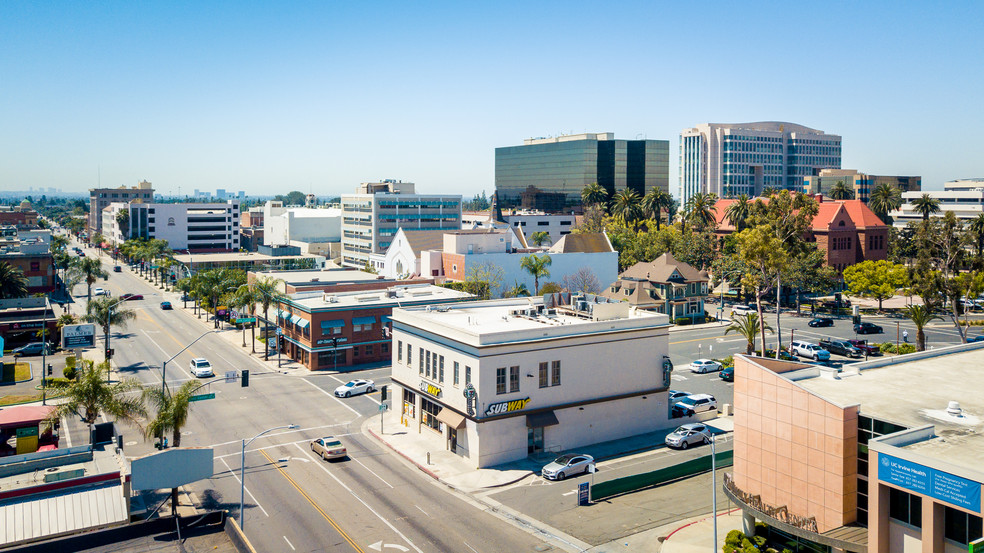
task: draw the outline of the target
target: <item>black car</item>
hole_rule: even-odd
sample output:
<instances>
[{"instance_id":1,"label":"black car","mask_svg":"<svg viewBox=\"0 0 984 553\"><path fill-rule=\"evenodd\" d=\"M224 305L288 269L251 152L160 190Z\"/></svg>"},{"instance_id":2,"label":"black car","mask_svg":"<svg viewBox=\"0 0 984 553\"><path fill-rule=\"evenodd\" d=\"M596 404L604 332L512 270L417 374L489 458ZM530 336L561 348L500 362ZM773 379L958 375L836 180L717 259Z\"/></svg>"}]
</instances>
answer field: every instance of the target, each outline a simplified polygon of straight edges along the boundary
<instances>
[{"instance_id":1,"label":"black car","mask_svg":"<svg viewBox=\"0 0 984 553\"><path fill-rule=\"evenodd\" d=\"M118 273L122 270L120 265L116 265L113 267L113 271Z\"/></svg>"},{"instance_id":2,"label":"black car","mask_svg":"<svg viewBox=\"0 0 984 553\"><path fill-rule=\"evenodd\" d=\"M863 322L854 325L854 329L855 333L860 334L879 334L885 332L881 326L871 323Z\"/></svg>"},{"instance_id":3,"label":"black car","mask_svg":"<svg viewBox=\"0 0 984 553\"><path fill-rule=\"evenodd\" d=\"M816 328L817 327L832 327L834 324L834 319L827 317L818 317L813 319L808 322L808 326Z\"/></svg>"},{"instance_id":4,"label":"black car","mask_svg":"<svg viewBox=\"0 0 984 553\"><path fill-rule=\"evenodd\" d=\"M863 355L862 351L846 340L832 339L821 339L819 342L820 347L825 349L832 353L848 357L853 357L857 358Z\"/></svg>"}]
</instances>

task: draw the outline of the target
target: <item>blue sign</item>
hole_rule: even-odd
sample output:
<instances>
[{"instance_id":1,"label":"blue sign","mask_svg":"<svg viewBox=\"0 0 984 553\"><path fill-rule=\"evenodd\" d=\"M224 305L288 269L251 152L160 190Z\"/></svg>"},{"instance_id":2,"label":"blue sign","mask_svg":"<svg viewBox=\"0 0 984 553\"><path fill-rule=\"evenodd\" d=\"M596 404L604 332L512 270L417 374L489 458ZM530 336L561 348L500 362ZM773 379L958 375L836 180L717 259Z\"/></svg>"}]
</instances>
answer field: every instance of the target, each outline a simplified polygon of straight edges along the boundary
<instances>
[{"instance_id":1,"label":"blue sign","mask_svg":"<svg viewBox=\"0 0 984 553\"><path fill-rule=\"evenodd\" d=\"M589 496L589 482L582 482L578 484L578 506L585 506L589 505L590 501Z\"/></svg>"},{"instance_id":2,"label":"blue sign","mask_svg":"<svg viewBox=\"0 0 984 553\"><path fill-rule=\"evenodd\" d=\"M891 456L879 453L878 479L882 481L979 513L981 512L981 484L955 475Z\"/></svg>"}]
</instances>

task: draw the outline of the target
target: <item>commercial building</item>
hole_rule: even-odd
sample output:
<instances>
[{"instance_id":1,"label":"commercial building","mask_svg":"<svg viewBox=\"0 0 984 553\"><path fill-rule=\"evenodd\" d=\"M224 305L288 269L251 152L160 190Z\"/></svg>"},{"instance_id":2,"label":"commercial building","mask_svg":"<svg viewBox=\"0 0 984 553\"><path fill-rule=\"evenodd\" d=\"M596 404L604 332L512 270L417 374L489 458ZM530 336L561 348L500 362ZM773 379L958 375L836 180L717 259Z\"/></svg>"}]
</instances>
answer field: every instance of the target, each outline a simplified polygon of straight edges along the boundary
<instances>
[{"instance_id":1,"label":"commercial building","mask_svg":"<svg viewBox=\"0 0 984 553\"><path fill-rule=\"evenodd\" d=\"M265 206L255 206L241 212L240 228L259 227L263 228L265 212Z\"/></svg>"},{"instance_id":2,"label":"commercial building","mask_svg":"<svg viewBox=\"0 0 984 553\"><path fill-rule=\"evenodd\" d=\"M277 312L277 325L283 333L283 354L312 370L341 368L363 364L390 361L390 316L395 306L432 306L467 301L473 298L470 294L427 284L416 285L392 286L384 290L335 293L328 293L319 291L296 293L283 302Z\"/></svg>"},{"instance_id":3,"label":"commercial building","mask_svg":"<svg viewBox=\"0 0 984 553\"><path fill-rule=\"evenodd\" d=\"M173 258L178 265L175 271L180 272L180 276L185 276L190 272L196 273L207 270L227 268L247 271L294 270L309 270L322 268L326 260L323 256L301 254L297 253L288 255L272 255L259 252L194 253L177 253Z\"/></svg>"},{"instance_id":4,"label":"commercial building","mask_svg":"<svg viewBox=\"0 0 984 553\"><path fill-rule=\"evenodd\" d=\"M392 356L393 403L410 433L432 433L442 438L446 448L481 468L526 458L547 451L560 451L643 433L670 426L667 393L671 372L662 364L668 348L667 317L592 295L551 294L543 298L523 298L459 304L437 308L401 308L393 311ZM617 379L604 367L618 367Z\"/></svg>"},{"instance_id":5,"label":"commercial building","mask_svg":"<svg viewBox=\"0 0 984 553\"><path fill-rule=\"evenodd\" d=\"M154 198L154 190L151 183L147 181L140 181L137 185L131 188L121 186L117 188L102 188L90 189L90 204L88 226L90 235L103 232L103 210L112 203L127 203L134 200L140 200L146 203L152 202Z\"/></svg>"},{"instance_id":6,"label":"commercial building","mask_svg":"<svg viewBox=\"0 0 984 553\"><path fill-rule=\"evenodd\" d=\"M412 183L387 180L380 183L364 183L358 187L359 193L341 196L342 212L341 265L360 268L369 264L371 254L382 254L389 246L398 229L413 230L457 230L461 228L461 195L426 195L416 194Z\"/></svg>"},{"instance_id":7,"label":"commercial building","mask_svg":"<svg viewBox=\"0 0 984 553\"><path fill-rule=\"evenodd\" d=\"M841 137L796 124L785 122L756 122L733 124L701 124L680 133L680 161L679 177L681 206L697 193L713 193L723 198L734 197L744 194L752 197L761 195L765 187L801 191L805 177L818 175L822 168L841 168Z\"/></svg>"},{"instance_id":8,"label":"commercial building","mask_svg":"<svg viewBox=\"0 0 984 553\"><path fill-rule=\"evenodd\" d=\"M547 138L529 138L521 145L495 148L495 186L502 207L520 207L551 212L560 211L567 207L581 205L581 190L588 184L597 183L607 190L610 196L616 192L627 188L644 195L655 188L668 192L669 141L663 140L629 140L615 139L614 133L588 133Z\"/></svg>"},{"instance_id":9,"label":"commercial building","mask_svg":"<svg viewBox=\"0 0 984 553\"><path fill-rule=\"evenodd\" d=\"M772 536L783 543L801 542L813 552L851 551L868 553L949 552L967 551L970 543L982 537L982 483L984 479L984 413L980 410L979 390L984 389L984 344L967 344L835 368L735 355L734 471L725 478L725 493L744 510L746 529L759 520L769 525Z\"/></svg>"},{"instance_id":10,"label":"commercial building","mask_svg":"<svg viewBox=\"0 0 984 553\"><path fill-rule=\"evenodd\" d=\"M302 253L322 255L329 258L336 258L340 254L342 210L337 208L285 207L281 201L267 201L263 208L263 243L270 246L281 245L291 245L300 247Z\"/></svg>"},{"instance_id":11,"label":"commercial building","mask_svg":"<svg viewBox=\"0 0 984 553\"><path fill-rule=\"evenodd\" d=\"M129 203L110 203L102 212L102 232L109 242L117 246L129 238L159 239L166 240L173 251L188 250L195 252L212 252L235 251L240 249L240 219L239 200L230 200L220 203L145 203L136 201ZM123 211L129 212L128 228L120 225L116 215Z\"/></svg>"},{"instance_id":12,"label":"commercial building","mask_svg":"<svg viewBox=\"0 0 984 553\"><path fill-rule=\"evenodd\" d=\"M277 288L282 294L291 295L301 292L319 291L325 293L333 293L381 290L397 285L422 284L433 284L433 279L397 280L351 268L328 268L323 270L251 271L247 276L249 282L262 278L273 278L276 282Z\"/></svg>"},{"instance_id":13,"label":"commercial building","mask_svg":"<svg viewBox=\"0 0 984 553\"><path fill-rule=\"evenodd\" d=\"M857 199L867 204L872 191L885 183L903 193L921 190L921 176L896 176L872 175L853 170L831 169L821 169L818 175L804 177L803 188L805 193L813 195L820 194L830 197L830 191L838 182L842 182L854 190L853 199Z\"/></svg>"},{"instance_id":14,"label":"commercial building","mask_svg":"<svg viewBox=\"0 0 984 553\"><path fill-rule=\"evenodd\" d=\"M17 230L13 227L5 227L0 238L0 261L5 262L13 267L21 270L27 280L27 289L29 294L53 292L55 288L56 272L52 254L50 250L51 234L50 230Z\"/></svg>"},{"instance_id":15,"label":"commercial building","mask_svg":"<svg viewBox=\"0 0 984 553\"><path fill-rule=\"evenodd\" d=\"M532 243L532 234L539 232L548 232L549 240L545 245L556 243L563 236L571 233L576 223L576 216L572 214L549 214L542 211L532 210L516 210L511 212L507 211L503 213L503 220L506 224L517 228L523 233L528 243ZM490 211L464 212L462 216L462 228L466 230L493 227L499 227L493 224Z\"/></svg>"},{"instance_id":16,"label":"commercial building","mask_svg":"<svg viewBox=\"0 0 984 553\"><path fill-rule=\"evenodd\" d=\"M704 301L708 291L709 276L705 271L699 271L690 265L674 258L669 252L650 262L640 262L630 267L620 274L617 281L609 286L602 294L609 299L626 302L631 306L668 315L671 323L683 318L685 322L695 323L704 322L706 315Z\"/></svg>"},{"instance_id":17,"label":"commercial building","mask_svg":"<svg viewBox=\"0 0 984 553\"><path fill-rule=\"evenodd\" d=\"M984 213L984 179L964 179L944 183L944 191L910 192L902 194L903 204L896 210L889 213L894 226L898 228L904 228L907 224L921 221L923 217L915 208L914 201L926 194L935 199L939 202L940 212L930 216L935 217L943 216L946 212L953 212L957 219L966 224L977 218L980 214Z\"/></svg>"},{"instance_id":18,"label":"commercial building","mask_svg":"<svg viewBox=\"0 0 984 553\"><path fill-rule=\"evenodd\" d=\"M0 226L13 226L21 230L38 228L38 213L32 209L31 203L27 200L23 200L19 206L15 207L0 206Z\"/></svg>"},{"instance_id":19,"label":"commercial building","mask_svg":"<svg viewBox=\"0 0 984 553\"><path fill-rule=\"evenodd\" d=\"M47 297L26 297L18 298L0 299L0 333L5 341L4 347L10 349L32 342L39 341L37 333L46 327L46 340L56 344L59 334L56 316Z\"/></svg>"}]
</instances>

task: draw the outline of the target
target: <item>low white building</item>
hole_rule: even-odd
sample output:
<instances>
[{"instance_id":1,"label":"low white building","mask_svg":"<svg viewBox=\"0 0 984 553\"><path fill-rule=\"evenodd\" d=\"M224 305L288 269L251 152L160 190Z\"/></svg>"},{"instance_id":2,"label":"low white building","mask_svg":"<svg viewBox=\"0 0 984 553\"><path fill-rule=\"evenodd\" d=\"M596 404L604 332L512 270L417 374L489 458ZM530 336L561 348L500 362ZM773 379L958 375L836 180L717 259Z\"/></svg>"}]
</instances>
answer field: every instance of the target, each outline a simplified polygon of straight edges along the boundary
<instances>
[{"instance_id":1,"label":"low white building","mask_svg":"<svg viewBox=\"0 0 984 553\"><path fill-rule=\"evenodd\" d=\"M543 245L549 245L557 242L564 236L571 233L576 223L576 216L572 214L547 214L541 211L531 210L521 210L503 214L503 218L508 226L515 227L523 233L527 241L532 244L533 233L543 231L548 233L550 239ZM504 224L500 223L494 225L491 221L489 210L480 212L468 212L462 214L462 229L473 229L494 227L498 228Z\"/></svg>"},{"instance_id":2,"label":"low white building","mask_svg":"<svg viewBox=\"0 0 984 553\"><path fill-rule=\"evenodd\" d=\"M160 239L166 240L172 250L208 251L217 252L238 250L240 246L240 200L229 200L221 203L112 203L102 211L102 232L109 241L117 245L130 238ZM129 228L122 228L117 218L120 211L129 211Z\"/></svg>"},{"instance_id":3,"label":"low white building","mask_svg":"<svg viewBox=\"0 0 984 553\"><path fill-rule=\"evenodd\" d=\"M522 459L541 452L555 452L653 431L670 426L667 393L671 371L663 363L668 351L668 317L590 295L551 294L543 298L522 298L392 310L392 351L393 406L410 433L443 437L445 447L481 468Z\"/></svg>"},{"instance_id":4,"label":"low white building","mask_svg":"<svg viewBox=\"0 0 984 553\"><path fill-rule=\"evenodd\" d=\"M342 211L336 208L286 207L279 201L267 201L263 209L263 244L271 246L280 245L300 246L302 253L324 255L328 257L336 257L340 252Z\"/></svg>"},{"instance_id":5,"label":"low white building","mask_svg":"<svg viewBox=\"0 0 984 553\"><path fill-rule=\"evenodd\" d=\"M937 200L939 204L940 212L930 216L937 217L942 216L947 212L952 211L957 218L966 224L975 219L984 211L984 178L951 181L945 182L943 191L924 191L906 192L901 195L903 203L899 208L889 213L896 228L905 228L909 222L918 222L922 220L922 214L917 211L913 203L925 194Z\"/></svg>"}]
</instances>

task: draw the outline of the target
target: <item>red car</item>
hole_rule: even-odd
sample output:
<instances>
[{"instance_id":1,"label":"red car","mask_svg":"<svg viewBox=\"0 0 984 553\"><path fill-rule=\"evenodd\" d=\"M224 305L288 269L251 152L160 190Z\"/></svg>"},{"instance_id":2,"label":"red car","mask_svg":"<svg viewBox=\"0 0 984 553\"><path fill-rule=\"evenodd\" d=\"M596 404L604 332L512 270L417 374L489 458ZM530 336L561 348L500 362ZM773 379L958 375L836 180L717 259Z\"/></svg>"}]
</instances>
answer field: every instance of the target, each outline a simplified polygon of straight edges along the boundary
<instances>
[{"instance_id":1,"label":"red car","mask_svg":"<svg viewBox=\"0 0 984 553\"><path fill-rule=\"evenodd\" d=\"M143 300L145 298L140 294L125 294L121 296L121 301L139 300Z\"/></svg>"},{"instance_id":2,"label":"red car","mask_svg":"<svg viewBox=\"0 0 984 553\"><path fill-rule=\"evenodd\" d=\"M866 356L879 355L882 353L878 345L872 345L868 344L866 340L858 339L851 339L847 340L850 344L857 348Z\"/></svg>"}]
</instances>

